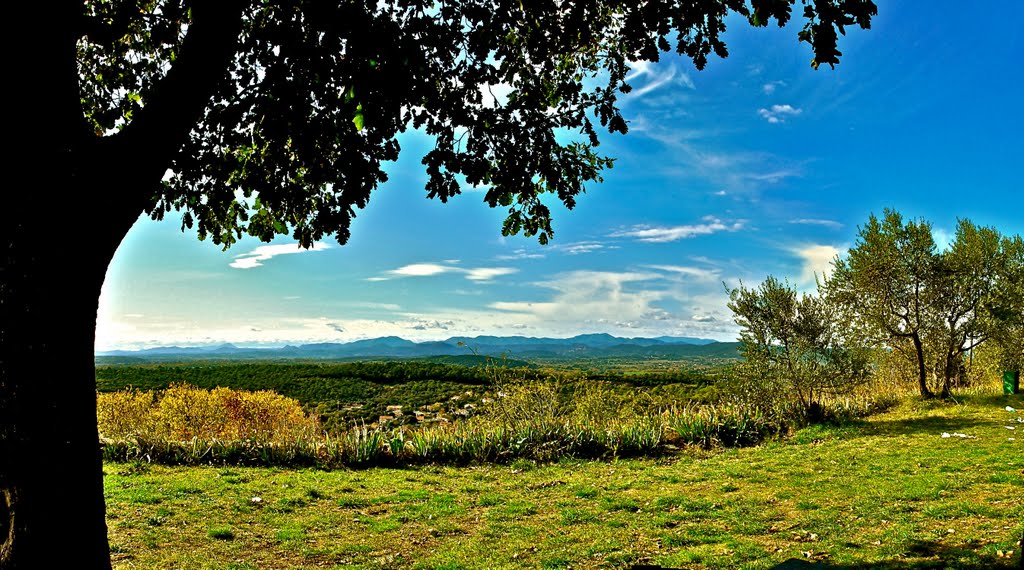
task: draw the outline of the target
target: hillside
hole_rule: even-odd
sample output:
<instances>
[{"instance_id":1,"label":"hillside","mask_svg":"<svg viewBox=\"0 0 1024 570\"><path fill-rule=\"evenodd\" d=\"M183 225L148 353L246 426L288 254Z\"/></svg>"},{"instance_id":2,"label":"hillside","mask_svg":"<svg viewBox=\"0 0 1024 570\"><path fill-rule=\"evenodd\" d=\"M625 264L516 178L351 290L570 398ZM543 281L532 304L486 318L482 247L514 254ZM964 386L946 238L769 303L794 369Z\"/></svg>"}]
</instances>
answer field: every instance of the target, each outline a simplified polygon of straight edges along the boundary
<instances>
[{"instance_id":1,"label":"hillside","mask_svg":"<svg viewBox=\"0 0 1024 570\"><path fill-rule=\"evenodd\" d=\"M195 347L158 347L135 351L118 350L96 352L97 362L105 364L136 362L164 362L198 360L340 360L366 358L413 358L473 355L522 359L608 358L617 357L681 359L706 357L717 358L738 358L738 343L686 337L624 338L603 334L586 334L564 339L511 336L507 337L484 336L470 337L453 337L443 341L415 342L393 336L342 343L319 343L271 348L240 347L230 344Z\"/></svg>"}]
</instances>

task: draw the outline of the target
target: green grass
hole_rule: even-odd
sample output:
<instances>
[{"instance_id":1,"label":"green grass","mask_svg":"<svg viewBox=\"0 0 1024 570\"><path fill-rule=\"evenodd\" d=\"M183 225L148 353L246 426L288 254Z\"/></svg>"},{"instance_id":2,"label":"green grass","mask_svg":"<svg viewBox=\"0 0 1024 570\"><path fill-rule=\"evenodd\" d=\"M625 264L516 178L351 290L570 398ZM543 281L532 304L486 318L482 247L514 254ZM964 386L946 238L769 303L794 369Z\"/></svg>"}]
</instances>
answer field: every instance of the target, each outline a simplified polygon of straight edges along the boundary
<instances>
[{"instance_id":1,"label":"green grass","mask_svg":"<svg viewBox=\"0 0 1024 570\"><path fill-rule=\"evenodd\" d=\"M685 568L768 568L790 558L827 563L831 568L1015 568L1024 521L1024 435L1004 429L1010 417L1003 407L1024 408L1024 400L1017 397L968 397L962 404L914 403L848 426L808 428L790 438L749 448L713 451L690 450L669 457L607 461L516 462L510 465L430 466L333 471L235 467L174 467L139 464L105 464L108 525L116 568L625 568L638 563ZM967 433L975 439L941 438L943 432Z\"/></svg>"}]
</instances>

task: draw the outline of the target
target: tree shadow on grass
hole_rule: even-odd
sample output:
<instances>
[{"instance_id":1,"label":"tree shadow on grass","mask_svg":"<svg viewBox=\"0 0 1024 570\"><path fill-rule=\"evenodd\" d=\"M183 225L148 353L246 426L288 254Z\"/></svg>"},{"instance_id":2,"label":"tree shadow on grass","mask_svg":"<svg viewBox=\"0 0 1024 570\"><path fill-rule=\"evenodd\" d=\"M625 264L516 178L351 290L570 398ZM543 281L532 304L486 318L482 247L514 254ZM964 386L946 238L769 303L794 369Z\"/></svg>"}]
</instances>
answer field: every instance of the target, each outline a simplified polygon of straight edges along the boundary
<instances>
[{"instance_id":1,"label":"tree shadow on grass","mask_svg":"<svg viewBox=\"0 0 1024 570\"><path fill-rule=\"evenodd\" d=\"M978 545L961 544L957 545L940 543L935 541L918 540L910 543L904 558L872 562L833 563L825 561L810 561L797 558L791 558L770 567L770 570L799 570L804 569L833 570L849 570L866 569L870 570L951 569L976 570L991 569L1015 569L1024 568L1024 561L1020 554L1020 545L1012 556L1001 558L991 554L983 554L973 549ZM633 566L630 570L683 570L675 568L641 564Z\"/></svg>"},{"instance_id":2,"label":"tree shadow on grass","mask_svg":"<svg viewBox=\"0 0 1024 570\"><path fill-rule=\"evenodd\" d=\"M891 420L878 420L862 423L861 428L862 435L880 435L884 436L917 435L921 434L939 436L943 433L962 433L970 436L972 431L979 427L990 427L994 424L989 419L971 417L965 418L954 418L938 416L925 417Z\"/></svg>"},{"instance_id":3,"label":"tree shadow on grass","mask_svg":"<svg viewBox=\"0 0 1024 570\"><path fill-rule=\"evenodd\" d=\"M1015 568L1024 568L1024 563L1018 546L1014 555L1007 557L998 557L994 555L977 552L977 544L946 544L934 541L917 540L910 543L904 558L884 561L845 563L814 562L793 558L771 567L771 570L820 569L848 570L859 569L883 570L926 569L942 569L953 568L969 570L978 569Z\"/></svg>"},{"instance_id":4,"label":"tree shadow on grass","mask_svg":"<svg viewBox=\"0 0 1024 570\"><path fill-rule=\"evenodd\" d=\"M888 436L925 434L939 436L943 433L963 433L971 436L971 430L981 427L990 427L1004 420L1009 423L1020 415L1024 415L1024 398L1019 395L985 395L957 395L947 401L934 400L920 403L923 408L919 417L889 420L874 418L853 423L859 430L862 435L881 435ZM965 404L973 408L987 409L996 413L996 417L980 417L976 415L961 417L950 414L927 414L928 406L935 410L949 409ZM1016 412L1005 412L1006 407L1014 408Z\"/></svg>"}]
</instances>

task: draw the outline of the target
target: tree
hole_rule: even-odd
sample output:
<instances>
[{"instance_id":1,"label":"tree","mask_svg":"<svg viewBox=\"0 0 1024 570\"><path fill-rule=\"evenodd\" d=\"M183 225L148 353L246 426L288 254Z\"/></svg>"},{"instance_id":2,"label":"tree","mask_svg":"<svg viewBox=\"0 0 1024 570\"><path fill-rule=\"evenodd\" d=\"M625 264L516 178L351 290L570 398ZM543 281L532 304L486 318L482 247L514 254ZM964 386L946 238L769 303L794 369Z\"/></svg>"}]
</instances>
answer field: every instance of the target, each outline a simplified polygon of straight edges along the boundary
<instances>
[{"instance_id":1,"label":"tree","mask_svg":"<svg viewBox=\"0 0 1024 570\"><path fill-rule=\"evenodd\" d=\"M939 251L932 236L931 225L924 220L904 222L898 212L886 210L881 222L872 215L846 259L836 259L834 272L827 284L828 293L840 302L852 322L858 324L875 342L896 351L907 352L916 363L919 391L924 398L935 395L927 382L930 371L937 377L936 388L940 397L949 397L954 384L965 369L965 355L991 339L1005 347L1007 356L1020 351L1017 340L1024 317L1024 287L1021 283L1024 272L1024 251L1020 236L1004 237L995 228L980 227L965 219L959 220L955 239L946 250Z\"/></svg>"},{"instance_id":2,"label":"tree","mask_svg":"<svg viewBox=\"0 0 1024 570\"><path fill-rule=\"evenodd\" d=\"M821 396L839 394L866 380L869 374L868 353L844 337L838 311L829 299L813 294L800 295L788 284L770 276L758 287L750 290L742 286L731 290L729 306L741 331L743 362L739 368L746 391L765 395L764 400L794 404L806 420L817 421L823 419Z\"/></svg>"},{"instance_id":3,"label":"tree","mask_svg":"<svg viewBox=\"0 0 1024 570\"><path fill-rule=\"evenodd\" d=\"M395 135L412 126L436 138L436 146L424 156L428 195L444 201L459 193L461 183L487 186L486 203L510 210L502 233L551 238L550 213L541 196L551 194L567 206L613 162L596 152L598 128L625 134L628 125L615 107L631 60L653 61L673 47L703 69L710 54L726 57L725 17L735 12L757 26L789 22L795 0L705 0L699 2L602 0L520 2L516 0L384 1L249 0L130 0L90 2L65 0L53 3L16 3L7 19L40 40L28 44L17 34L7 34L9 137L18 139L11 162L33 182L6 193L2 289L0 395L0 555L2 566L109 567L96 428L92 349L98 296L109 260L141 211L158 219L174 208L183 211L183 225L227 247L245 232L264 240L287 233L306 246L330 233L344 244L354 212L386 177L380 162L396 159L400 149ZM868 27L877 7L869 0L802 0L805 25L797 36L814 50L813 66L838 63L837 37L849 26ZM489 97L491 87L504 84L512 88L506 102ZM53 548L52 541L73 538L82 548ZM68 268L67 239L76 239L73 270Z\"/></svg>"},{"instance_id":4,"label":"tree","mask_svg":"<svg viewBox=\"0 0 1024 570\"><path fill-rule=\"evenodd\" d=\"M918 375L918 387L922 397L929 398L934 396L928 385L924 340L924 332L933 313L936 300L934 282L936 245L932 236L931 225L923 220L905 222L898 212L886 208L882 221L872 214L867 224L859 230L857 241L845 258L834 261L834 271L826 283L826 294L848 309L848 313L854 317L854 325L863 330L876 342L886 344L893 349L902 351L910 344Z\"/></svg>"},{"instance_id":5,"label":"tree","mask_svg":"<svg viewBox=\"0 0 1024 570\"><path fill-rule=\"evenodd\" d=\"M969 220L963 219L958 222L956 236L949 249L937 254L934 280L936 317L933 322L935 343L939 348L942 367L941 397L948 397L964 363L964 355L991 339L1004 340L1024 319L1024 296L1020 292L1024 254L1020 236L1004 237L994 228L977 226Z\"/></svg>"}]
</instances>

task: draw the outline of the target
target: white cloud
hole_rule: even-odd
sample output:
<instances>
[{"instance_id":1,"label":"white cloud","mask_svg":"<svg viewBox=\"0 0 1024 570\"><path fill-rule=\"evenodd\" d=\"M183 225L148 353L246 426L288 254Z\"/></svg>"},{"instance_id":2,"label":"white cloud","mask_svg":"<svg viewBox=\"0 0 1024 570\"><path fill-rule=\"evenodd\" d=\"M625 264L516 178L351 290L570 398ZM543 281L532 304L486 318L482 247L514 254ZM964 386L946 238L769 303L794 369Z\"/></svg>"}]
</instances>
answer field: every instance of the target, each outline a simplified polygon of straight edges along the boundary
<instances>
[{"instance_id":1,"label":"white cloud","mask_svg":"<svg viewBox=\"0 0 1024 570\"><path fill-rule=\"evenodd\" d=\"M939 251L944 251L950 248L954 240L953 234L941 228L933 226L931 233L936 246Z\"/></svg>"},{"instance_id":2,"label":"white cloud","mask_svg":"<svg viewBox=\"0 0 1024 570\"><path fill-rule=\"evenodd\" d=\"M484 85L480 86L480 91L483 98L483 105L491 108L504 106L508 103L508 98L514 89L512 86L506 83L501 83L493 85Z\"/></svg>"},{"instance_id":3,"label":"white cloud","mask_svg":"<svg viewBox=\"0 0 1024 570\"><path fill-rule=\"evenodd\" d=\"M800 218L798 219L793 219L789 221L790 224L809 225L815 225L839 229L845 226L841 223L833 220L808 218Z\"/></svg>"},{"instance_id":4,"label":"white cloud","mask_svg":"<svg viewBox=\"0 0 1024 570\"><path fill-rule=\"evenodd\" d=\"M449 264L458 262L460 260L446 260L444 265L435 263L416 263L403 266L396 269L385 272L392 276L401 278L406 277L427 277L450 273L462 273L466 279L478 282L488 282L497 277L518 272L517 268L503 267L488 267L466 268L457 267ZM373 281L387 280L389 277L373 277L366 279Z\"/></svg>"},{"instance_id":5,"label":"white cloud","mask_svg":"<svg viewBox=\"0 0 1024 570\"><path fill-rule=\"evenodd\" d=\"M496 255L494 259L503 260L537 259L545 258L545 254L536 253L532 253L525 249L518 249L509 254Z\"/></svg>"},{"instance_id":6,"label":"white cloud","mask_svg":"<svg viewBox=\"0 0 1024 570\"><path fill-rule=\"evenodd\" d=\"M768 82L762 85L762 90L764 94L770 95L774 93L778 87L781 87L786 85L785 81L778 80Z\"/></svg>"},{"instance_id":7,"label":"white cloud","mask_svg":"<svg viewBox=\"0 0 1024 570\"><path fill-rule=\"evenodd\" d=\"M802 109L794 107L788 104L777 104L767 108L762 108L758 110L758 114L772 124L784 123L786 118L798 115L802 113Z\"/></svg>"},{"instance_id":8,"label":"white cloud","mask_svg":"<svg viewBox=\"0 0 1024 570\"><path fill-rule=\"evenodd\" d=\"M401 310L401 306L397 304L391 303L367 302L356 302L351 304L351 306L361 308L389 311L396 311Z\"/></svg>"},{"instance_id":9,"label":"white cloud","mask_svg":"<svg viewBox=\"0 0 1024 570\"><path fill-rule=\"evenodd\" d=\"M431 276L453 271L457 270L457 268L445 265L429 263L416 263L403 266L393 270L388 271L388 273L396 276L407 277L414 277Z\"/></svg>"},{"instance_id":10,"label":"white cloud","mask_svg":"<svg viewBox=\"0 0 1024 570\"><path fill-rule=\"evenodd\" d=\"M609 248L610 247L595 241L586 241L584 242L580 242L564 244L559 244L552 246L552 249L571 255L576 255L594 252L603 249Z\"/></svg>"},{"instance_id":11,"label":"white cloud","mask_svg":"<svg viewBox=\"0 0 1024 570\"><path fill-rule=\"evenodd\" d=\"M557 293L550 301L500 301L487 305L493 309L520 314L522 318L548 325L554 323L575 323L576 328L583 324L582 330L593 329L596 323L618 323L644 320L646 316L659 311L652 303L664 297L665 292L642 289L630 290L629 284L660 279L660 274L649 272L609 272L581 270L558 275L554 280L536 283Z\"/></svg>"},{"instance_id":12,"label":"white cloud","mask_svg":"<svg viewBox=\"0 0 1024 570\"><path fill-rule=\"evenodd\" d=\"M626 237L633 238L641 242L658 243L672 242L701 235L706 235L724 231L734 232L744 227L745 221L741 220L728 223L714 217L706 217L704 223L678 226L655 226L641 225L635 226L631 229L613 233L610 237Z\"/></svg>"},{"instance_id":13,"label":"white cloud","mask_svg":"<svg viewBox=\"0 0 1024 570\"><path fill-rule=\"evenodd\" d=\"M234 261L230 262L230 267L241 269L250 269L262 266L263 262L267 261L276 256L326 250L330 248L328 244L321 242L316 242L308 249L300 248L297 243L291 244L267 245L260 246L249 252L237 255Z\"/></svg>"},{"instance_id":14,"label":"white cloud","mask_svg":"<svg viewBox=\"0 0 1024 570\"><path fill-rule=\"evenodd\" d=\"M455 322L452 320L441 321L434 319L436 320L423 320L415 321L409 324L408 328L418 331L427 331L431 330L444 331L448 331L451 327L455 326Z\"/></svg>"},{"instance_id":15,"label":"white cloud","mask_svg":"<svg viewBox=\"0 0 1024 570\"><path fill-rule=\"evenodd\" d=\"M497 277L512 274L518 272L518 269L506 267L496 267L488 268L475 268L464 270L467 279L474 281L490 281Z\"/></svg>"},{"instance_id":16,"label":"white cloud","mask_svg":"<svg viewBox=\"0 0 1024 570\"><path fill-rule=\"evenodd\" d=\"M832 268L831 263L840 252L839 248L829 245L810 245L794 249L793 253L803 260L802 270L798 281L803 284L809 284L814 283L817 275L826 278L830 275Z\"/></svg>"}]
</instances>

